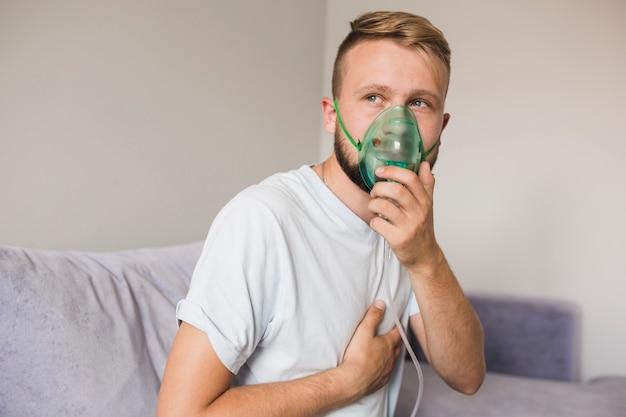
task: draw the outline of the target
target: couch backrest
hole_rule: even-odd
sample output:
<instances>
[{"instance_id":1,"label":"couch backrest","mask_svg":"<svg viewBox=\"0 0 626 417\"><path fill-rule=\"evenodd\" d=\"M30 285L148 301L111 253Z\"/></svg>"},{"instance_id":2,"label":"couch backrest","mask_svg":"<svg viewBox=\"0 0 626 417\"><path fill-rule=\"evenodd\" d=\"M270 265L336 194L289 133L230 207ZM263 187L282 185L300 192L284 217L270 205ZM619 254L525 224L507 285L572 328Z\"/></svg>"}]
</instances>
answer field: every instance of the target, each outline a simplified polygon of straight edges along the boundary
<instances>
[{"instance_id":1,"label":"couch backrest","mask_svg":"<svg viewBox=\"0 0 626 417\"><path fill-rule=\"evenodd\" d=\"M580 377L580 308L571 302L557 299L543 299L535 297L514 296L501 294L469 293L467 297L478 315L483 327L485 336L485 358L487 371L512 375L566 381L577 381ZM419 360L426 362L426 358L414 334L410 332L409 340L416 353Z\"/></svg>"},{"instance_id":2,"label":"couch backrest","mask_svg":"<svg viewBox=\"0 0 626 417\"><path fill-rule=\"evenodd\" d=\"M175 304L185 296L193 270L201 250L201 242L187 245L109 253L93 253L33 250L7 247L0 248L0 415L17 417L24 416L154 416L159 386L170 346L177 329Z\"/></svg>"},{"instance_id":3,"label":"couch backrest","mask_svg":"<svg viewBox=\"0 0 626 417\"><path fill-rule=\"evenodd\" d=\"M565 300L530 297L483 294L470 294L469 298L482 323L485 334L485 352L488 371L539 378L569 381L578 381L580 376L580 329L581 323L579 307L573 303Z\"/></svg>"}]
</instances>

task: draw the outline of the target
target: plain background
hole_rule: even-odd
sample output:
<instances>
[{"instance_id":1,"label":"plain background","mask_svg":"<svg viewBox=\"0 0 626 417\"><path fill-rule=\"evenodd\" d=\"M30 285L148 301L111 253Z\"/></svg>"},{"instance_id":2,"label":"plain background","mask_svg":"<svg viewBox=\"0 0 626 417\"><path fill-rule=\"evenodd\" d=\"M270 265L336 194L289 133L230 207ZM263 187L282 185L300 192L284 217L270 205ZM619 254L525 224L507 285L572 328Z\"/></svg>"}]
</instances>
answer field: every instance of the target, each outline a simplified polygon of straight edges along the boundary
<instances>
[{"instance_id":1,"label":"plain background","mask_svg":"<svg viewBox=\"0 0 626 417\"><path fill-rule=\"evenodd\" d=\"M136 0L101 2L0 0L0 244L49 249L114 250L202 241L215 214L236 192L272 173L319 162L331 152L332 138L322 130L319 102L330 91L330 67L339 42L348 31L348 22L364 11L386 8L422 13L444 31L453 49L452 78L446 109L452 114L436 169L436 218L438 239L465 290L557 298L573 301L583 309L582 378L588 379L601 374L626 373L626 202L626 47L626 3L621 0L487 0L409 1L331 0L316 2L277 0L213 2Z\"/></svg>"},{"instance_id":2,"label":"plain background","mask_svg":"<svg viewBox=\"0 0 626 417\"><path fill-rule=\"evenodd\" d=\"M0 0L0 187L3 193L0 208L0 243L35 247L101 250L172 244L203 239L215 214L237 191L275 172L315 161L319 146L319 105L322 71L324 3L281 0L206 2L202 1L119 0L107 1L58 0Z\"/></svg>"}]
</instances>

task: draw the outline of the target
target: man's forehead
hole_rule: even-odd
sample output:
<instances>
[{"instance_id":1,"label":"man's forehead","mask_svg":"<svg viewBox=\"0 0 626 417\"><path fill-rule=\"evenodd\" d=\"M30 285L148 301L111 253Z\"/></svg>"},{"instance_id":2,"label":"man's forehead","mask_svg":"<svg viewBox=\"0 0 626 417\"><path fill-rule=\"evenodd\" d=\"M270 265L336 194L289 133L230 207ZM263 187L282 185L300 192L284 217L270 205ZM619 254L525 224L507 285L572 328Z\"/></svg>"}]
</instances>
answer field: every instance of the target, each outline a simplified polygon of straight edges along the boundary
<instances>
[{"instance_id":1,"label":"man's forehead","mask_svg":"<svg viewBox=\"0 0 626 417\"><path fill-rule=\"evenodd\" d=\"M407 68L410 64L406 60L406 54L415 55L417 62L424 62L423 68L419 71L414 71L409 76L403 74L403 78L432 80L432 84L436 85L436 91L423 85L407 86L404 90L416 90L415 92L405 91L406 94L421 93L441 94L446 95L449 76L447 68L443 62L437 57L416 47L403 45L390 39L378 39L374 40L363 40L357 44L346 53L341 70L342 74L343 84L350 84L359 91L377 90L381 92L390 92L398 80L389 74L389 79L385 79L386 68L392 69L398 63L393 59L405 58L401 64L406 64L402 68ZM383 78L376 80L377 75ZM358 71L363 68L366 71ZM377 74L376 69L380 70Z\"/></svg>"}]
</instances>

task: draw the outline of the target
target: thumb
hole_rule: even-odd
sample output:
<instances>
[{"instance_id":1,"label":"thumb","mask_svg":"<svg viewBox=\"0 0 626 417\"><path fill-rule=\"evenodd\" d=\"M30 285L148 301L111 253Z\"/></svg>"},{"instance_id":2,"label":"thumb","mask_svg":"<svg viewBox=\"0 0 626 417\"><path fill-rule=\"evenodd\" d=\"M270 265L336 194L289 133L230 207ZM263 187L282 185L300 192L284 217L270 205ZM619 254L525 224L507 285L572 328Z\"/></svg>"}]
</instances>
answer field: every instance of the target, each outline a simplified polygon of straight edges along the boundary
<instances>
[{"instance_id":1,"label":"thumb","mask_svg":"<svg viewBox=\"0 0 626 417\"><path fill-rule=\"evenodd\" d=\"M386 308L385 303L381 300L376 300L369 308L366 313L361 323L365 326L369 327L372 331L372 333L375 333L377 327L383 319L385 310Z\"/></svg>"}]
</instances>

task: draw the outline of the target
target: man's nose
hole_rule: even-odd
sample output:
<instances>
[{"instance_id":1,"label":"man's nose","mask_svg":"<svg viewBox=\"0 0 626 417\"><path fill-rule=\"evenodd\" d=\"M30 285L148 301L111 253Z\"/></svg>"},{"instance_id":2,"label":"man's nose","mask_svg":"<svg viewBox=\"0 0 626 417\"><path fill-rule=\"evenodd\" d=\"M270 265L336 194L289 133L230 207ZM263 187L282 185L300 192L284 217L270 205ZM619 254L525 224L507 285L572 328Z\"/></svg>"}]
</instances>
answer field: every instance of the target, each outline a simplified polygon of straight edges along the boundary
<instances>
[{"instance_id":1,"label":"man's nose","mask_svg":"<svg viewBox=\"0 0 626 417\"><path fill-rule=\"evenodd\" d=\"M414 128L414 124L412 121L402 118L390 118L385 125L383 130L385 135L402 136L410 130Z\"/></svg>"}]
</instances>

